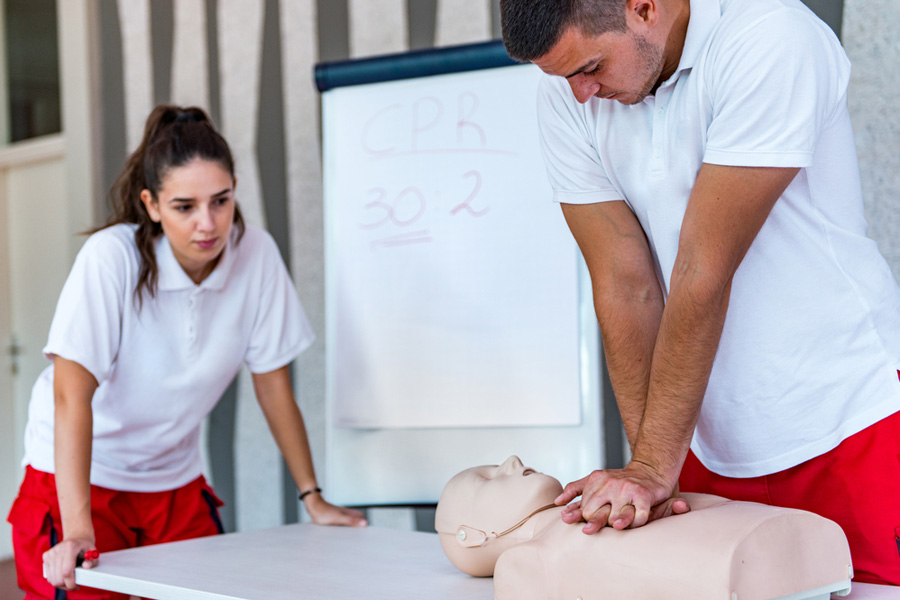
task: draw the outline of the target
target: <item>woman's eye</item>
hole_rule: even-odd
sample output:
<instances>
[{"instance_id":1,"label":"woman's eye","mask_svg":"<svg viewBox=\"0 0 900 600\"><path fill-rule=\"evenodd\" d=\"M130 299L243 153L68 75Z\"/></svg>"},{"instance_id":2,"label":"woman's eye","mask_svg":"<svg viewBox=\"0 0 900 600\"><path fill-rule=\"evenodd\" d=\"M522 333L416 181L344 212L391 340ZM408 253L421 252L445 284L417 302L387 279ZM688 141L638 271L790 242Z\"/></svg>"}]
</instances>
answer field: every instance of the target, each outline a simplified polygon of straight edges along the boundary
<instances>
[{"instance_id":1,"label":"woman's eye","mask_svg":"<svg viewBox=\"0 0 900 600\"><path fill-rule=\"evenodd\" d=\"M175 210L179 212L184 213L188 212L191 208L190 205L183 204L181 205L176 205Z\"/></svg>"},{"instance_id":2,"label":"woman's eye","mask_svg":"<svg viewBox=\"0 0 900 600\"><path fill-rule=\"evenodd\" d=\"M230 200L230 198L226 196L227 197L221 197L217 199L216 200L216 204L221 206L227 204Z\"/></svg>"}]
</instances>

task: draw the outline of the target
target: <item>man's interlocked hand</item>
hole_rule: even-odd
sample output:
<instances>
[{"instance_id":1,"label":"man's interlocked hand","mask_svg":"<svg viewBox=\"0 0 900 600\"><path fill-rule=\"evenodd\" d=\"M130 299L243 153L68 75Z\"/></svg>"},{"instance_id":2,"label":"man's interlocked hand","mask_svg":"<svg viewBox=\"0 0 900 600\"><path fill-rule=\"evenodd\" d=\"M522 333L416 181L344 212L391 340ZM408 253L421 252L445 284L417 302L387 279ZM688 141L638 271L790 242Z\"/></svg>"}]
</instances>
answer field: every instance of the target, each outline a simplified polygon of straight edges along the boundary
<instances>
[{"instance_id":1,"label":"man's interlocked hand","mask_svg":"<svg viewBox=\"0 0 900 600\"><path fill-rule=\"evenodd\" d=\"M562 494L554 500L557 505L568 504L562 513L562 519L567 523L586 522L582 530L586 534L595 534L608 525L618 530L639 527L652 520L688 512L691 508L686 500L678 496L677 485L668 482L650 466L640 462L633 461L623 469L597 470L585 477L567 484ZM580 496L580 500L571 502Z\"/></svg>"}]
</instances>

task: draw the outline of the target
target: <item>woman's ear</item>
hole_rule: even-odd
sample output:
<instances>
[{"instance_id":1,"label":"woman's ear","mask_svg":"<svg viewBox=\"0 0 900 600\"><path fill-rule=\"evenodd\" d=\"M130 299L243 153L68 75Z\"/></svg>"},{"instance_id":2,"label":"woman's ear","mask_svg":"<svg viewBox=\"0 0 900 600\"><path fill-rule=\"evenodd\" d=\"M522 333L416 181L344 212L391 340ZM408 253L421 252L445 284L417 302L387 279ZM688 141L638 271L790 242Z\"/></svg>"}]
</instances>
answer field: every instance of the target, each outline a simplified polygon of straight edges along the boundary
<instances>
[{"instance_id":1,"label":"woman's ear","mask_svg":"<svg viewBox=\"0 0 900 600\"><path fill-rule=\"evenodd\" d=\"M140 196L141 200L144 205L146 210L152 221L159 223L161 219L158 208L158 203L151 193L148 189L142 189Z\"/></svg>"}]
</instances>

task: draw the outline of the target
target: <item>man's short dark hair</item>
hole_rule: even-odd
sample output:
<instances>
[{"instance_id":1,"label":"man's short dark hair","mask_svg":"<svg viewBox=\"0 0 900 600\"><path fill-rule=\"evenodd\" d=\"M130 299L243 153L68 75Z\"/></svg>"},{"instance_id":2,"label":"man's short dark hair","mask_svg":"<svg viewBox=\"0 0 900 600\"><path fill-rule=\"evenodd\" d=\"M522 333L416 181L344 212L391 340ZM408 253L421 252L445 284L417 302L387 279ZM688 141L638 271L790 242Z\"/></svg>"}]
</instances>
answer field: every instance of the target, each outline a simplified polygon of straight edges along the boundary
<instances>
[{"instance_id":1,"label":"man's short dark hair","mask_svg":"<svg viewBox=\"0 0 900 600\"><path fill-rule=\"evenodd\" d=\"M627 0L500 0L500 9L503 40L508 53L513 58L520 61L531 61L548 53L557 43L566 29L574 25L587 35L599 35L609 32L623 32L626 28L625 11Z\"/></svg>"}]
</instances>

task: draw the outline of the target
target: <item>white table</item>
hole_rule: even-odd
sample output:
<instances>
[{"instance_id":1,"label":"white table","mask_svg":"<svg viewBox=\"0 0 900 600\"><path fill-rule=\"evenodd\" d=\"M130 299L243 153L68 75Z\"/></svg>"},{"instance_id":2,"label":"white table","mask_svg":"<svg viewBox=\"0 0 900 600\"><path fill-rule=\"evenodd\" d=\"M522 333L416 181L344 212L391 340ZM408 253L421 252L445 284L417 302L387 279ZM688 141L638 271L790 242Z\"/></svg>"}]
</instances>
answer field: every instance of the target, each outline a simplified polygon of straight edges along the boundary
<instances>
[{"instance_id":1,"label":"white table","mask_svg":"<svg viewBox=\"0 0 900 600\"><path fill-rule=\"evenodd\" d=\"M301 524L105 553L101 555L99 566L91 570L76 569L77 584L161 600L296 600L317 599L340 600L493 600L492 579L470 577L457 571L445 557L435 534L376 528L335 528ZM900 588L854 584L848 600L900 600Z\"/></svg>"},{"instance_id":2,"label":"white table","mask_svg":"<svg viewBox=\"0 0 900 600\"><path fill-rule=\"evenodd\" d=\"M440 600L493 600L492 579L472 578L457 571L444 556L436 534L377 528L345 528L298 524L270 529L223 535L100 554L100 565L92 569L76 569L77 584L161 600L276 600L280 599L377 600L417 599Z\"/></svg>"},{"instance_id":3,"label":"white table","mask_svg":"<svg viewBox=\"0 0 900 600\"><path fill-rule=\"evenodd\" d=\"M859 583L852 583L851 594L842 598L849 600L900 600L900 587L893 587ZM839 598L836 595L832 598Z\"/></svg>"}]
</instances>

